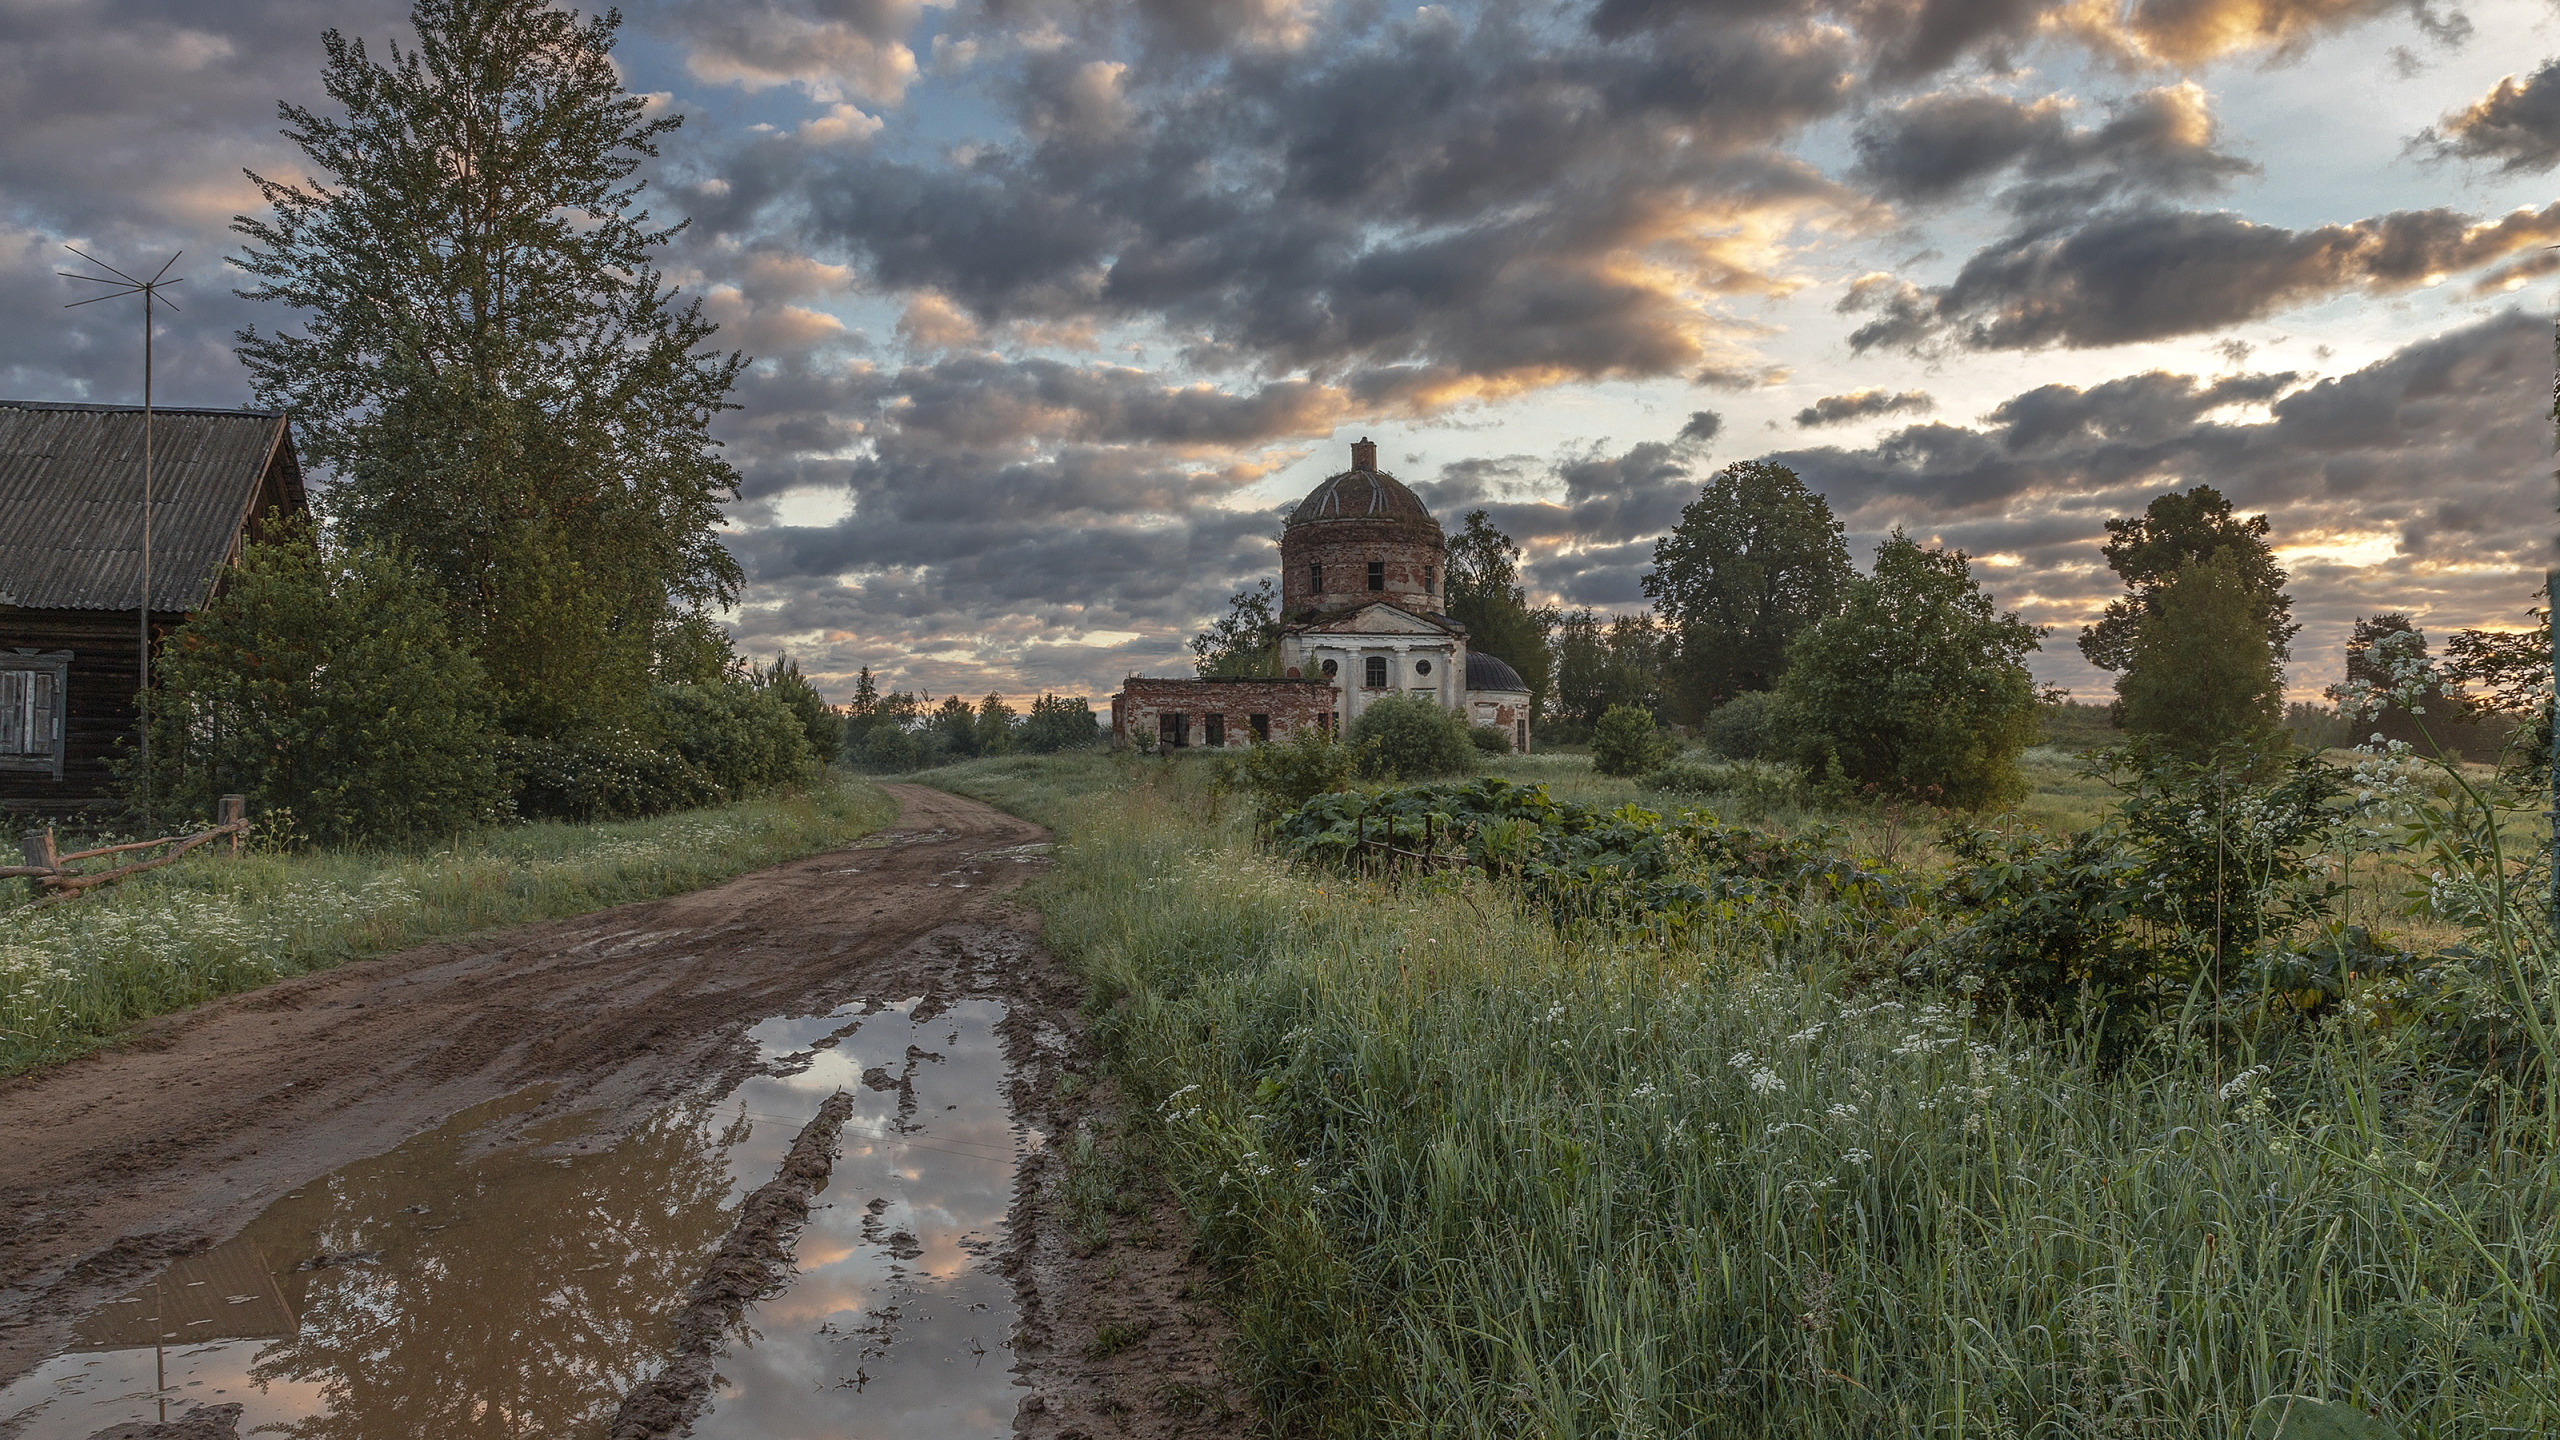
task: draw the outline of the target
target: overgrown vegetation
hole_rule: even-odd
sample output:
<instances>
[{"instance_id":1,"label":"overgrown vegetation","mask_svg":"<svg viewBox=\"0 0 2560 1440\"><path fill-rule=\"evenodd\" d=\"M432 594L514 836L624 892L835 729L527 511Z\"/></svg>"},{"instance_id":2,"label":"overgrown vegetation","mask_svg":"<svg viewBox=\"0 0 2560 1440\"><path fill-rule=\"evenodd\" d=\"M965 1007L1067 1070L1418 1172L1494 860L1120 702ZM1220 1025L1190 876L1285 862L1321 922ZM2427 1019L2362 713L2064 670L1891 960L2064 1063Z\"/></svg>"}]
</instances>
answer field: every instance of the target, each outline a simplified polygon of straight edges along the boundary
<instances>
[{"instance_id":1,"label":"overgrown vegetation","mask_svg":"<svg viewBox=\"0 0 2560 1440\"><path fill-rule=\"evenodd\" d=\"M1090 977L1100 1034L1231 1289L1250 1374L1276 1428L1329 1434L2238 1436L2300 1395L2408 1438L2537 1433L2560 1427L2558 1109L2553 1105L2554 964L2533 868L2500 839L2529 797L2386 747L2349 772L2305 759L2277 772L2122 756L2114 820L2075 838L1983 823L1889 857L1889 816L1794 817L1784 832L1574 801L1501 780L1318 795L1261 836L1200 786L1211 767L1169 762L1007 762L946 772L946 782L1057 826L1065 845L1040 897L1054 943ZM1589 776L1584 761L1528 758L1502 772Z\"/></svg>"},{"instance_id":2,"label":"overgrown vegetation","mask_svg":"<svg viewBox=\"0 0 2560 1440\"><path fill-rule=\"evenodd\" d=\"M351 959L492 926L548 919L692 889L758 868L849 844L892 820L896 804L867 781L842 780L805 790L657 820L610 824L544 823L476 831L431 850L297 849L264 843L240 858L206 853L72 904L34 905L13 885L0 906L0 1074L18 1073L90 1048L136 1020Z\"/></svg>"}]
</instances>

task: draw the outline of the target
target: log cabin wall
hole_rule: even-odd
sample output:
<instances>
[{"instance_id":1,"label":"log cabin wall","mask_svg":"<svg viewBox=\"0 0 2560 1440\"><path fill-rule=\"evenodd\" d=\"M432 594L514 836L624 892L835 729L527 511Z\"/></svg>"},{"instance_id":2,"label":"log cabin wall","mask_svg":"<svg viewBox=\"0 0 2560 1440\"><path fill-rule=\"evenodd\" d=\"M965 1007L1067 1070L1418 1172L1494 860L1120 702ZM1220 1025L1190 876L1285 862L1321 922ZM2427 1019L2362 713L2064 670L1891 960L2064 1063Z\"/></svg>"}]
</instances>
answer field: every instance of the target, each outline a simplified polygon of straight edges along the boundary
<instances>
[{"instance_id":1,"label":"log cabin wall","mask_svg":"<svg viewBox=\"0 0 2560 1440\"><path fill-rule=\"evenodd\" d=\"M113 800L112 760L138 743L137 691L142 568L139 542L143 428L140 408L0 401L0 669L28 657L70 656L60 701L61 775L53 775L52 757L0 757L0 811L54 816ZM288 422L280 412L172 407L156 410L152 425L152 550L149 569L155 647L216 593L247 540L266 536L271 517L306 514L306 494Z\"/></svg>"}]
</instances>

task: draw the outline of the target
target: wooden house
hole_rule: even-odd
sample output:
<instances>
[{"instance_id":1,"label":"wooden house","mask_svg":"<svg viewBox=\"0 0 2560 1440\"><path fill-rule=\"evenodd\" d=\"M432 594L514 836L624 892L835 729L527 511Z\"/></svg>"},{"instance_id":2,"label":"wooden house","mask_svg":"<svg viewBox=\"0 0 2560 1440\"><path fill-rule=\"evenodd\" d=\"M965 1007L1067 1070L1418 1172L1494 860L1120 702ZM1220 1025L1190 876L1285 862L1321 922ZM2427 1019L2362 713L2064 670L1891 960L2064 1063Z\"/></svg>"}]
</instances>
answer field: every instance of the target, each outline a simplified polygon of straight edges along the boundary
<instances>
[{"instance_id":1,"label":"wooden house","mask_svg":"<svg viewBox=\"0 0 2560 1440\"><path fill-rule=\"evenodd\" d=\"M142 640L143 413L139 407L0 401L0 810L55 814L104 798L111 788L110 759L138 738L137 688ZM300 514L308 505L289 425L281 411L155 408L153 413L149 622L155 643L215 593L223 573L269 513Z\"/></svg>"}]
</instances>

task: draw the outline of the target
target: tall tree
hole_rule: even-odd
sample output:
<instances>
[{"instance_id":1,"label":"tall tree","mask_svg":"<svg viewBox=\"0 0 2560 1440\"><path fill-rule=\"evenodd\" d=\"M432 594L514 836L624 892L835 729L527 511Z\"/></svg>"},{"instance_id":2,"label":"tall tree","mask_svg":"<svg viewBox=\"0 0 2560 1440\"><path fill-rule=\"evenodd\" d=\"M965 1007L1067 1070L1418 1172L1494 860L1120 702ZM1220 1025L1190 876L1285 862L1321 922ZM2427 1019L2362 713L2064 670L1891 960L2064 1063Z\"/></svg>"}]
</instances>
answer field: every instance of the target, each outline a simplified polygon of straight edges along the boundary
<instances>
[{"instance_id":1,"label":"tall tree","mask_svg":"<svg viewBox=\"0 0 2560 1440\"><path fill-rule=\"evenodd\" d=\"M2002 614L1971 574L1964 552L1923 548L1898 529L1878 548L1872 576L1853 579L1841 613L1817 621L1798 637L1777 692L1785 708L1788 744L1811 772L1898 793L1932 795L1950 805L1973 808L2006 803L2025 793L2017 756L2038 733L2037 695L2024 660L2039 647L2040 631L2013 614Z\"/></svg>"},{"instance_id":2,"label":"tall tree","mask_svg":"<svg viewBox=\"0 0 2560 1440\"><path fill-rule=\"evenodd\" d=\"M1469 648L1492 655L1513 666L1530 688L1533 713L1542 713L1553 685L1553 665L1547 638L1556 621L1552 611L1531 608L1519 579L1520 545L1490 523L1487 510L1471 511L1460 534L1447 544L1444 599L1448 615L1467 627Z\"/></svg>"},{"instance_id":3,"label":"tall tree","mask_svg":"<svg viewBox=\"0 0 2560 1440\"><path fill-rule=\"evenodd\" d=\"M2129 593L2110 603L2099 622L2084 629L2079 644L2083 655L2098 668L2123 672L2131 663L2137 626L2155 607L2159 595L2187 567L2229 551L2276 664L2290 659L2290 641L2301 627L2290 620L2290 597L2283 593L2288 574L2277 565L2268 541L2269 523L2265 514L2243 519L2235 514L2229 501L2210 485L2197 485L2183 494L2171 493L2154 498L2142 515L2108 520L2104 555L2109 566L2124 582Z\"/></svg>"},{"instance_id":4,"label":"tall tree","mask_svg":"<svg viewBox=\"0 0 2560 1440\"><path fill-rule=\"evenodd\" d=\"M2126 669L2117 682L2121 728L2175 754L2202 762L2220 746L2237 744L2268 754L2285 749L2282 679L2258 594L2243 573L2239 555L2227 548L2200 562L2191 562L2157 590L2149 610L2138 619Z\"/></svg>"},{"instance_id":5,"label":"tall tree","mask_svg":"<svg viewBox=\"0 0 2560 1440\"><path fill-rule=\"evenodd\" d=\"M1565 615L1558 625L1555 649L1556 709L1562 717L1582 725L1595 725L1610 708L1629 705L1652 712L1660 702L1659 662L1665 636L1650 614L1604 616L1586 608Z\"/></svg>"},{"instance_id":6,"label":"tall tree","mask_svg":"<svg viewBox=\"0 0 2560 1440\"><path fill-rule=\"evenodd\" d=\"M1672 633L1674 652L1667 677L1677 717L1690 720L1739 693L1771 689L1784 671L1787 646L1808 624L1837 612L1854 574L1842 532L1824 497L1810 491L1790 468L1763 460L1728 465L1707 483L1673 530L1658 541L1643 587Z\"/></svg>"},{"instance_id":7,"label":"tall tree","mask_svg":"<svg viewBox=\"0 0 2560 1440\"><path fill-rule=\"evenodd\" d=\"M1204 678L1258 678L1278 675L1280 627L1277 592L1272 581L1266 577L1253 587L1237 591L1230 599L1228 612L1189 642L1197 675Z\"/></svg>"},{"instance_id":8,"label":"tall tree","mask_svg":"<svg viewBox=\"0 0 2560 1440\"><path fill-rule=\"evenodd\" d=\"M505 697L511 726L553 732L629 703L659 664L685 679L720 667L728 651L710 616L733 601L743 574L716 538L737 478L707 434L745 360L703 350L715 327L663 282L651 259L678 228L653 225L632 174L680 117L646 118L644 98L624 92L611 57L618 15L581 19L542 0L417 0L410 14L419 43L376 62L362 42L328 30L322 85L345 119L286 103L284 132L322 176L291 185L251 173L273 215L235 217L249 297L299 309L300 333L241 331L240 352L260 401L292 410L306 454L335 472L325 505L350 539L393 545L429 576Z\"/></svg>"}]
</instances>

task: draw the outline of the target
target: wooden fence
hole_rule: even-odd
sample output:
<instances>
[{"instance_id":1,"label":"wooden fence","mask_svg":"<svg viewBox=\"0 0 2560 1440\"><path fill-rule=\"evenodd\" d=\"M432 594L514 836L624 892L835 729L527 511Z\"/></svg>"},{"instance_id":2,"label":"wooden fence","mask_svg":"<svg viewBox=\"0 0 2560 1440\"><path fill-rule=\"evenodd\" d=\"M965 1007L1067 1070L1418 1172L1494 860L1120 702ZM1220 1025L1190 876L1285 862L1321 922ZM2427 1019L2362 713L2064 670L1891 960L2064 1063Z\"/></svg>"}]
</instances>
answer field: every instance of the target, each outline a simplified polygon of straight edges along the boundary
<instances>
[{"instance_id":1,"label":"wooden fence","mask_svg":"<svg viewBox=\"0 0 2560 1440\"><path fill-rule=\"evenodd\" d=\"M53 827L25 831L22 837L23 864L0 867L0 878L26 878L48 901L75 898L89 891L171 863L219 838L228 837L230 853L236 855L249 828L243 796L231 795L220 798L217 824L206 831L102 847L64 855L58 854ZM167 847L165 853L96 870L76 869L77 862Z\"/></svg>"}]
</instances>

